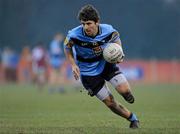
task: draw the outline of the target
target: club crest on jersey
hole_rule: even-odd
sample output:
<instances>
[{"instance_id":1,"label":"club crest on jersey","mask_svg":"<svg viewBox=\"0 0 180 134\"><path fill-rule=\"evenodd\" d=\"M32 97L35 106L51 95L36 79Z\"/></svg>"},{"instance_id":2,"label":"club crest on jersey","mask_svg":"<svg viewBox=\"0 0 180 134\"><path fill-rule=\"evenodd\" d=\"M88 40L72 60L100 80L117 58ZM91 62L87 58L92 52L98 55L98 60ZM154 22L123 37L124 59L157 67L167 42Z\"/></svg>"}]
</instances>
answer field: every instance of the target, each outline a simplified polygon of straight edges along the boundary
<instances>
[{"instance_id":1,"label":"club crest on jersey","mask_svg":"<svg viewBox=\"0 0 180 134\"><path fill-rule=\"evenodd\" d=\"M93 51L96 56L97 56L101 55L103 50L101 50L103 49L99 46L92 48Z\"/></svg>"}]
</instances>

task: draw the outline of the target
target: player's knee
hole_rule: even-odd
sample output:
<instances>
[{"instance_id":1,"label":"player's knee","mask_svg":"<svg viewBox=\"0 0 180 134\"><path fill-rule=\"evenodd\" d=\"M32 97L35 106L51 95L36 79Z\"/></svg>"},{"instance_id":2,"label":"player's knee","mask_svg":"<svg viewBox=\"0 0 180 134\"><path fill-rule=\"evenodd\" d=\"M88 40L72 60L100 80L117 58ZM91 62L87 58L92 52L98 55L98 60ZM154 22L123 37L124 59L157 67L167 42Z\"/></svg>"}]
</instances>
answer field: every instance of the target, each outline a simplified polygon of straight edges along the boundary
<instances>
[{"instance_id":1,"label":"player's knee","mask_svg":"<svg viewBox=\"0 0 180 134\"><path fill-rule=\"evenodd\" d=\"M127 102L132 104L133 102L134 104L135 99L131 92L127 92L125 93L121 93L121 94L123 97Z\"/></svg>"}]
</instances>

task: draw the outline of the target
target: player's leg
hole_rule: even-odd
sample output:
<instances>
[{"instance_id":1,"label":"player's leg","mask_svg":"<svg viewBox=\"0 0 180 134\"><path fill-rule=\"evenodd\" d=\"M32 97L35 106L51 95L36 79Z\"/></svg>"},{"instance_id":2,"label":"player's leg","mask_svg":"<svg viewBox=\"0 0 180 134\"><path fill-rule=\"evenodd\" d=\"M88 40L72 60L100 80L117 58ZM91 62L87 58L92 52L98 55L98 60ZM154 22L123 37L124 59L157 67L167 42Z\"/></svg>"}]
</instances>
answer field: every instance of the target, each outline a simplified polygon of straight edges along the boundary
<instances>
[{"instance_id":1,"label":"player's leg","mask_svg":"<svg viewBox=\"0 0 180 134\"><path fill-rule=\"evenodd\" d=\"M128 83L128 82L125 77L121 72L118 66L115 64L106 63L105 67L102 74L101 74L103 78L110 82L116 89L118 92L119 93L122 95L127 102L132 103L134 102L134 98L131 92L130 87Z\"/></svg>"},{"instance_id":2,"label":"player's leg","mask_svg":"<svg viewBox=\"0 0 180 134\"><path fill-rule=\"evenodd\" d=\"M114 98L111 93L107 86L106 87L105 80L99 75L97 76L81 76L81 80L84 87L88 90L90 95L92 96L96 95L96 97L102 101L108 108L116 114L122 117L123 117L131 122L131 124L132 124L133 122L133 126L132 125L130 127L130 128L134 128L139 128L138 127L137 123L136 126L137 127L134 127L135 125L136 121L138 121L134 113L133 115L130 111L120 104L117 103L114 99Z\"/></svg>"},{"instance_id":3,"label":"player's leg","mask_svg":"<svg viewBox=\"0 0 180 134\"><path fill-rule=\"evenodd\" d=\"M105 67L101 75L101 76L112 84L116 89L129 103L133 103L134 102L134 98L131 93L129 84L128 83L126 79L122 74L119 68L114 64L106 63ZM117 104L114 100L114 98L110 95L108 95L106 99L105 97L102 101L113 111L117 111L114 113L116 113L121 116L126 118L127 119L131 122L130 124L130 128L138 128L138 122L139 122L135 114L132 113L123 106L121 104ZM116 110L113 110L114 109Z\"/></svg>"},{"instance_id":4,"label":"player's leg","mask_svg":"<svg viewBox=\"0 0 180 134\"><path fill-rule=\"evenodd\" d=\"M121 73L116 75L108 81L114 86L118 93L122 95L125 100L130 103L134 103L134 96L132 95L130 86L127 80L123 74Z\"/></svg>"},{"instance_id":5,"label":"player's leg","mask_svg":"<svg viewBox=\"0 0 180 134\"><path fill-rule=\"evenodd\" d=\"M138 122L139 122L135 114L129 111L127 108L120 104L116 102L113 96L110 91L106 85L104 85L101 89L96 95L96 97L102 101L111 111L120 116L123 117L131 122L130 124L130 128L138 128Z\"/></svg>"},{"instance_id":6,"label":"player's leg","mask_svg":"<svg viewBox=\"0 0 180 134\"><path fill-rule=\"evenodd\" d=\"M110 91L106 85L104 85L101 89L96 95L96 97L102 101L109 109L110 107L110 110L119 115L127 119L130 117L131 112L124 107L123 105L119 104L115 101L113 96Z\"/></svg>"}]
</instances>

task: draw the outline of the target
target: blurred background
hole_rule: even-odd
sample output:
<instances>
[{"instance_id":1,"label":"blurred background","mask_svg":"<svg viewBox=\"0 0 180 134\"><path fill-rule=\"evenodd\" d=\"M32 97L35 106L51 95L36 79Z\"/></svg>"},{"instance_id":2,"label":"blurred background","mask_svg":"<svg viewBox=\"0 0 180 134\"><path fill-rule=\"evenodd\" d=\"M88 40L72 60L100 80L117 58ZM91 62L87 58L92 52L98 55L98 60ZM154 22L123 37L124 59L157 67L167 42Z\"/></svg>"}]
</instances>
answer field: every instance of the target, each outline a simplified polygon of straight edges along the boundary
<instances>
[{"instance_id":1,"label":"blurred background","mask_svg":"<svg viewBox=\"0 0 180 134\"><path fill-rule=\"evenodd\" d=\"M120 65L125 74L130 81L150 83L165 82L180 83L180 0L153 0L149 1L139 0L113 0L109 1L103 0L94 1L88 0L75 0L77 1L66 0L0 0L0 53L1 57L0 68L0 83L13 82L24 83L36 81L36 76L39 71L37 66L41 66L41 74L43 74L46 79L41 78L40 83L46 81L52 83L56 81L70 82L74 82L69 65L64 59L62 50L58 50L61 54L61 63L59 60L59 65L54 65L55 60L51 59L51 55L53 55L53 49L62 49L62 42L68 31L79 24L77 18L77 14L80 8L86 4L93 4L99 11L101 18L101 23L108 23L113 25L120 33L121 38L126 57L125 62ZM57 39L57 44L61 47L52 47L53 41ZM54 76L59 69L59 76ZM61 77L59 81L56 77Z\"/></svg>"},{"instance_id":2,"label":"blurred background","mask_svg":"<svg viewBox=\"0 0 180 134\"><path fill-rule=\"evenodd\" d=\"M101 18L101 23L108 23L118 30L122 41L125 54L125 60L119 66L131 84L136 101L133 105L126 103L122 97L110 86L109 87L116 100L135 112L140 120L141 128L134 133L142 134L148 133L156 134L180 134L180 117L179 113L180 109L180 36L180 0L0 0L0 133L25 134L35 134L40 133L47 134L89 134L102 134L133 133L128 128L129 122L116 116L102 104L98 99L89 97L79 81L75 81L72 75L71 67L64 57L63 48L63 41L69 30L79 25L77 18L77 14L80 8L86 4L93 4L99 11Z\"/></svg>"}]
</instances>

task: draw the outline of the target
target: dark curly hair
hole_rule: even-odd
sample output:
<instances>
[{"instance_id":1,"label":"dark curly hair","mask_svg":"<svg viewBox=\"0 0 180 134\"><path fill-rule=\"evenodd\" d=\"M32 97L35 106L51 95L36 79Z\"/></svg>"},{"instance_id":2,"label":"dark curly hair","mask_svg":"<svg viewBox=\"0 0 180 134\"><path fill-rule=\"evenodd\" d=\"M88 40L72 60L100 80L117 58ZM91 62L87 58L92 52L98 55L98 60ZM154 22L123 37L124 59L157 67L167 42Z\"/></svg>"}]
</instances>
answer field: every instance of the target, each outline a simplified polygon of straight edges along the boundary
<instances>
[{"instance_id":1,"label":"dark curly hair","mask_svg":"<svg viewBox=\"0 0 180 134\"><path fill-rule=\"evenodd\" d=\"M93 6L89 4L87 5L86 5L83 7L81 9L78 14L78 18L81 22L82 19L82 21L86 21L91 20L95 22L98 22L99 18L100 20L99 14L96 8Z\"/></svg>"}]
</instances>

